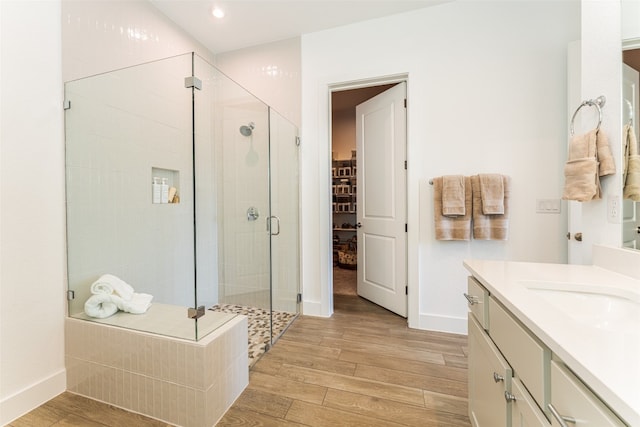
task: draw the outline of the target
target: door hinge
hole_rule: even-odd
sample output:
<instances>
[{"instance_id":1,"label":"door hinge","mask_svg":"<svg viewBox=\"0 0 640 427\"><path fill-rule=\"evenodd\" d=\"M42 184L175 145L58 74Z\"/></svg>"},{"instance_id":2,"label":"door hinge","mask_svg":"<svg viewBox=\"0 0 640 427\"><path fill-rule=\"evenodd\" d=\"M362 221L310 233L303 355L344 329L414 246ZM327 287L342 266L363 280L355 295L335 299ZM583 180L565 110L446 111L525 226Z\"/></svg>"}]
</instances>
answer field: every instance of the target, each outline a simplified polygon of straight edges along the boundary
<instances>
[{"instance_id":1,"label":"door hinge","mask_svg":"<svg viewBox=\"0 0 640 427\"><path fill-rule=\"evenodd\" d=\"M405 97L404 102L404 108L407 108L407 100Z\"/></svg>"},{"instance_id":2,"label":"door hinge","mask_svg":"<svg viewBox=\"0 0 640 427\"><path fill-rule=\"evenodd\" d=\"M405 160L404 163L404 169L407 170L407 160Z\"/></svg>"},{"instance_id":3,"label":"door hinge","mask_svg":"<svg viewBox=\"0 0 640 427\"><path fill-rule=\"evenodd\" d=\"M64 100L63 105L63 109L65 110L69 110L71 108L71 104L70 100Z\"/></svg>"},{"instance_id":4,"label":"door hinge","mask_svg":"<svg viewBox=\"0 0 640 427\"><path fill-rule=\"evenodd\" d=\"M298 146L299 147L301 143L301 138L298 136L295 137L295 142L296 146Z\"/></svg>"},{"instance_id":5,"label":"door hinge","mask_svg":"<svg viewBox=\"0 0 640 427\"><path fill-rule=\"evenodd\" d=\"M298 293L296 298L296 302L299 303L303 302L302 301L302 294L300 293Z\"/></svg>"},{"instance_id":6,"label":"door hinge","mask_svg":"<svg viewBox=\"0 0 640 427\"><path fill-rule=\"evenodd\" d=\"M405 223L405 232L408 232L408 225L409 224Z\"/></svg>"},{"instance_id":7,"label":"door hinge","mask_svg":"<svg viewBox=\"0 0 640 427\"><path fill-rule=\"evenodd\" d=\"M405 295L408 295L408 286L405 286Z\"/></svg>"},{"instance_id":8,"label":"door hinge","mask_svg":"<svg viewBox=\"0 0 640 427\"><path fill-rule=\"evenodd\" d=\"M74 290L67 290L67 300L70 301L74 300L75 298L75 294Z\"/></svg>"}]
</instances>

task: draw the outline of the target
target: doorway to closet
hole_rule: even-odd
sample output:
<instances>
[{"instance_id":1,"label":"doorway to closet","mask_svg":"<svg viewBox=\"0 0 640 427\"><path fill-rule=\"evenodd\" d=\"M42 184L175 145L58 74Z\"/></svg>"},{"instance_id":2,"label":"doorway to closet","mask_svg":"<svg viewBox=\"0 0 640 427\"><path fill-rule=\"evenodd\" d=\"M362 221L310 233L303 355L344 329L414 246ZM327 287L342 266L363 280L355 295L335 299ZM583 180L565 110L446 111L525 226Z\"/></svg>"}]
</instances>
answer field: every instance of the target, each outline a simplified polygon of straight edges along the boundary
<instances>
[{"instance_id":1,"label":"doorway to closet","mask_svg":"<svg viewBox=\"0 0 640 427\"><path fill-rule=\"evenodd\" d=\"M343 296L361 296L397 314L406 317L406 113L406 84L403 80L394 82L363 87L334 89L331 93L331 150L333 269L333 290L334 300Z\"/></svg>"}]
</instances>

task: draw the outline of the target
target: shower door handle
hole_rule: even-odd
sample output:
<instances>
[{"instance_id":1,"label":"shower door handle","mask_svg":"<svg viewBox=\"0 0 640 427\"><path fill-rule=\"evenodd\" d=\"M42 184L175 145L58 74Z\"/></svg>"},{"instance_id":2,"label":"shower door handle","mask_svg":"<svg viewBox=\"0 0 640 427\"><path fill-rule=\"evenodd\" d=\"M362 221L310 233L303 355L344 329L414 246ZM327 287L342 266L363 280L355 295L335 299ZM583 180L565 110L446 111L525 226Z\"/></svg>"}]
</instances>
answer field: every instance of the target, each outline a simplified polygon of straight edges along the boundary
<instances>
[{"instance_id":1,"label":"shower door handle","mask_svg":"<svg viewBox=\"0 0 640 427\"><path fill-rule=\"evenodd\" d=\"M270 233L272 236L276 236L280 234L280 221L279 217L274 215L267 218L267 229ZM277 228L277 232L273 232L272 221L274 219L276 220Z\"/></svg>"}]
</instances>

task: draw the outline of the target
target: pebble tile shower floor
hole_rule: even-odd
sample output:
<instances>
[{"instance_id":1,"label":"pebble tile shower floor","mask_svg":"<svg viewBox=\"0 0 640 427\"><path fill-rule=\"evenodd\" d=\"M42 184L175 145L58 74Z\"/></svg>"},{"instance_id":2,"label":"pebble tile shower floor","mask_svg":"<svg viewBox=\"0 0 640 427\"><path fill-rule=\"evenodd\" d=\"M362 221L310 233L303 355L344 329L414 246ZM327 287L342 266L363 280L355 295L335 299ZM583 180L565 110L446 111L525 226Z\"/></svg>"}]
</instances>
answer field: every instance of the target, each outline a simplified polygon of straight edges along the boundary
<instances>
[{"instance_id":1,"label":"pebble tile shower floor","mask_svg":"<svg viewBox=\"0 0 640 427\"><path fill-rule=\"evenodd\" d=\"M241 314L247 316L248 324L248 335L249 339L248 346L249 367L251 368L260 357L266 352L270 345L271 340L270 321L269 311L263 309L230 304L218 304L211 307L210 310L228 313ZM286 330L296 317L297 313L282 312L273 310L273 336L275 340Z\"/></svg>"}]
</instances>

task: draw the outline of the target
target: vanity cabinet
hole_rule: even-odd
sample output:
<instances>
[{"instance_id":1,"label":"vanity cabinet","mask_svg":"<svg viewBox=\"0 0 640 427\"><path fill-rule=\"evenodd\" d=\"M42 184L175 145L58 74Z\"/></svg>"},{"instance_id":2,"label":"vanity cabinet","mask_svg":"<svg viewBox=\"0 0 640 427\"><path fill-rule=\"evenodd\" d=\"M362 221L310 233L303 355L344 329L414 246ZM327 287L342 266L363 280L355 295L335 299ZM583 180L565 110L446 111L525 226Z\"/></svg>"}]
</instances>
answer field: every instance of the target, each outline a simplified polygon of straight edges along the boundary
<instances>
[{"instance_id":1,"label":"vanity cabinet","mask_svg":"<svg viewBox=\"0 0 640 427\"><path fill-rule=\"evenodd\" d=\"M626 425L608 408L604 405L600 399L596 396L561 362L554 360L551 364L551 383L552 427L564 427L557 418L566 418L565 423L573 427L585 427L589 426L608 427L622 427Z\"/></svg>"},{"instance_id":2,"label":"vanity cabinet","mask_svg":"<svg viewBox=\"0 0 640 427\"><path fill-rule=\"evenodd\" d=\"M508 409L504 393L510 391L512 372L510 367L485 332L473 314L468 316L469 343L469 402L469 417L474 427L486 427L507 425Z\"/></svg>"},{"instance_id":3,"label":"vanity cabinet","mask_svg":"<svg viewBox=\"0 0 640 427\"><path fill-rule=\"evenodd\" d=\"M466 297L469 309L468 324L469 355L468 360L469 386L469 417L473 427L621 427L626 426L580 379L571 372L557 356L473 277L469 277ZM566 418L563 425L555 417L559 419Z\"/></svg>"}]
</instances>

